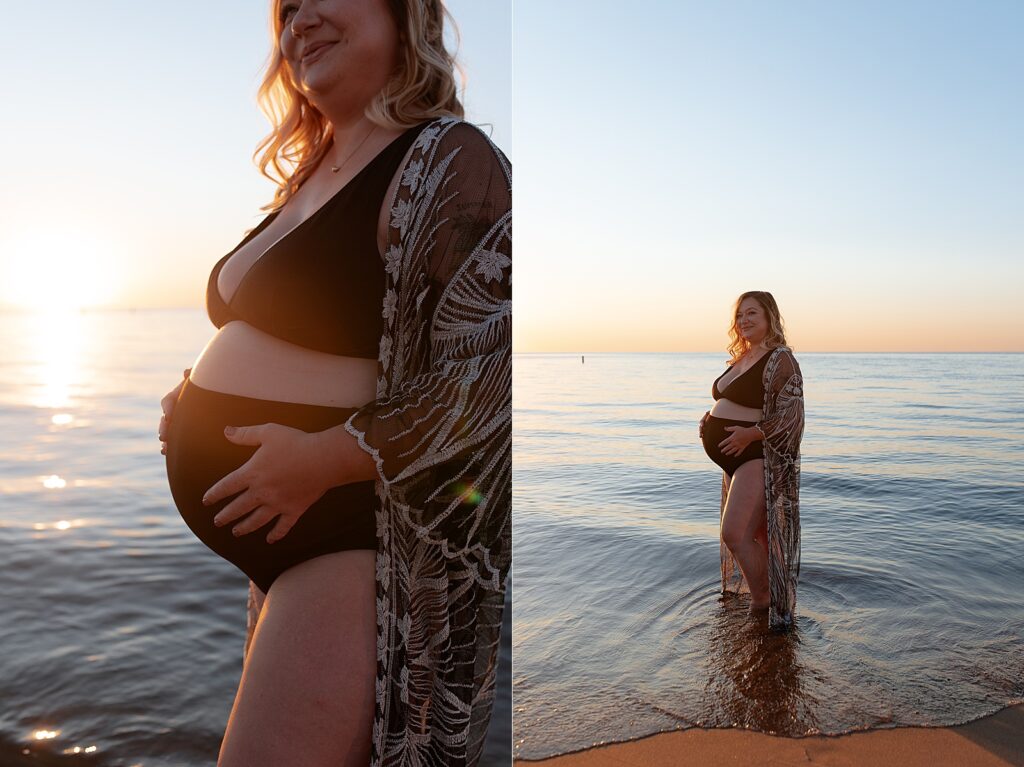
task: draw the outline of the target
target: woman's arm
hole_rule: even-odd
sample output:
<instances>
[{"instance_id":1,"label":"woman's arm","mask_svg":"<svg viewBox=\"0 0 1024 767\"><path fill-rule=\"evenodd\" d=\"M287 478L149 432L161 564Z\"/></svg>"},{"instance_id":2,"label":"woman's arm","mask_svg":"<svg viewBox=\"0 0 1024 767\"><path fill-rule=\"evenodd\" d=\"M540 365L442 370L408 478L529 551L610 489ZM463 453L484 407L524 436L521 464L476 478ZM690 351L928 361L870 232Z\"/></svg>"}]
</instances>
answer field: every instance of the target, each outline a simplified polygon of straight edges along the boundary
<instances>
[{"instance_id":1,"label":"woman's arm","mask_svg":"<svg viewBox=\"0 0 1024 767\"><path fill-rule=\"evenodd\" d=\"M348 421L349 430L374 457L380 479L390 484L449 459L500 432L511 407L511 181L505 160L476 128L462 123L449 130L433 152L433 161L418 169L420 176L410 176L415 192L398 197L392 216L392 236L386 257L389 272L398 277L399 290L388 289L384 314L390 326L398 323L396 347L382 350L386 379L402 381L394 392L362 407ZM418 327L419 332L429 333L427 365L421 365L412 377L402 375L418 361L406 358L419 339L402 338L402 327Z\"/></svg>"},{"instance_id":2,"label":"woman's arm","mask_svg":"<svg viewBox=\"0 0 1024 767\"><path fill-rule=\"evenodd\" d=\"M391 218L386 261L389 277L383 313L389 329L381 349L385 394L353 414L345 428L372 458L379 479L389 486L400 484L404 505L409 507L421 534L444 540L448 550L469 548L496 531L487 519L491 511L507 516L511 460L511 180L508 163L479 130L465 123L443 126L440 138L426 136L427 152L415 153L402 177Z\"/></svg>"},{"instance_id":3,"label":"woman's arm","mask_svg":"<svg viewBox=\"0 0 1024 767\"><path fill-rule=\"evenodd\" d=\"M802 375L798 364L789 349L779 352L777 363L769 362L768 398L773 404L769 415L757 422L753 428L758 430L762 439L776 451L794 455L798 452L804 426L804 407Z\"/></svg>"}]
</instances>

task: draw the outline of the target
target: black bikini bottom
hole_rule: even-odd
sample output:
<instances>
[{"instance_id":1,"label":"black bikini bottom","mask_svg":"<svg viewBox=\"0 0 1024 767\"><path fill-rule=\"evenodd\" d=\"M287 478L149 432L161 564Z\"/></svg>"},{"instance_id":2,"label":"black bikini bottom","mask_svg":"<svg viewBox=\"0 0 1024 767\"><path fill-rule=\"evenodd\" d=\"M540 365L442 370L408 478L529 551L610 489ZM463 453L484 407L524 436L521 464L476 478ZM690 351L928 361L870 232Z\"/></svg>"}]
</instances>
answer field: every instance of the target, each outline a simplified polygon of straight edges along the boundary
<instances>
[{"instance_id":1,"label":"black bikini bottom","mask_svg":"<svg viewBox=\"0 0 1024 767\"><path fill-rule=\"evenodd\" d=\"M211 486L247 461L258 448L231 444L223 434L224 427L276 423L310 432L321 431L344 423L355 409L276 402L208 391L186 380L174 409L167 435L167 472L172 496L185 523L204 544L245 573L265 593L277 577L290 567L323 554L354 549L376 549L375 510L378 504L373 481L353 483L330 489L304 513L284 537L269 545L265 540L275 521L236 538L231 529L240 519L216 528L212 519L234 496L207 507L202 504L202 497Z\"/></svg>"},{"instance_id":2,"label":"black bikini bottom","mask_svg":"<svg viewBox=\"0 0 1024 767\"><path fill-rule=\"evenodd\" d=\"M727 419L720 418L708 415L704 423L702 441L707 455L731 477L739 466L751 460L764 458L762 440L752 442L738 455L727 455L722 452L718 445L732 433L725 430L726 426L741 426L746 427L753 426L756 422Z\"/></svg>"}]
</instances>

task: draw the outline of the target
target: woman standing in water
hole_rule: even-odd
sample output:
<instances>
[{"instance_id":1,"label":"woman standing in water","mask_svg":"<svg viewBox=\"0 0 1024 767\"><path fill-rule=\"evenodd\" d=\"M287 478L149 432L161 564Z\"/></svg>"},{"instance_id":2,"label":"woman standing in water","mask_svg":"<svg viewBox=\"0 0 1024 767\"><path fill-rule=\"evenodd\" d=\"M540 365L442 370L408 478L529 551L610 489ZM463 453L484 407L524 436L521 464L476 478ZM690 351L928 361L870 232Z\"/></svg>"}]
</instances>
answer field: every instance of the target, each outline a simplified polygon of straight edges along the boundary
<instances>
[{"instance_id":1,"label":"woman standing in water","mask_svg":"<svg viewBox=\"0 0 1024 767\"><path fill-rule=\"evenodd\" d=\"M735 304L733 322L730 330L729 367L711 386L716 405L700 421L700 435L708 456L723 469L721 516L722 591L735 592L750 590L752 612L768 609L770 627L790 626L795 605L800 553L799 496L800 446L804 425L803 383L799 366L786 342L781 314L771 293L752 290L741 295Z\"/></svg>"},{"instance_id":2,"label":"woman standing in water","mask_svg":"<svg viewBox=\"0 0 1024 767\"><path fill-rule=\"evenodd\" d=\"M220 767L361 765L374 764L473 764L479 758L490 714L505 581L511 557L511 183L508 162L479 130L461 120L451 55L444 47L444 6L439 0L273 0L274 45L259 97L275 128L261 146L260 168L280 185L267 217L213 268L207 290L207 312L218 329L183 382L164 398L162 429L171 491L184 520L204 543L250 576L250 631L242 677L221 747Z\"/></svg>"}]
</instances>

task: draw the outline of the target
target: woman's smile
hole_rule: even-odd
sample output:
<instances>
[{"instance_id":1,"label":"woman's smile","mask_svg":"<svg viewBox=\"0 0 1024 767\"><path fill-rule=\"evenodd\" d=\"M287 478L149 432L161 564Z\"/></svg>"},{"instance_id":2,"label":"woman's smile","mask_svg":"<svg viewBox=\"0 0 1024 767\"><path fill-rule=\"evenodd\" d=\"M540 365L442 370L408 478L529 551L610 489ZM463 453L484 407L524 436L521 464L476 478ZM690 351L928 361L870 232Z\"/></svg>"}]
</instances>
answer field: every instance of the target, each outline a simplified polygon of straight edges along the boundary
<instances>
[{"instance_id":1,"label":"woman's smile","mask_svg":"<svg viewBox=\"0 0 1024 767\"><path fill-rule=\"evenodd\" d=\"M333 112L337 120L348 125L387 85L398 65L399 28L386 0L309 0L284 4L280 17L279 49L304 93L318 110Z\"/></svg>"},{"instance_id":2,"label":"woman's smile","mask_svg":"<svg viewBox=\"0 0 1024 767\"><path fill-rule=\"evenodd\" d=\"M308 45L304 50L301 57L301 63L306 66L319 60L335 45L335 41L320 41Z\"/></svg>"}]
</instances>

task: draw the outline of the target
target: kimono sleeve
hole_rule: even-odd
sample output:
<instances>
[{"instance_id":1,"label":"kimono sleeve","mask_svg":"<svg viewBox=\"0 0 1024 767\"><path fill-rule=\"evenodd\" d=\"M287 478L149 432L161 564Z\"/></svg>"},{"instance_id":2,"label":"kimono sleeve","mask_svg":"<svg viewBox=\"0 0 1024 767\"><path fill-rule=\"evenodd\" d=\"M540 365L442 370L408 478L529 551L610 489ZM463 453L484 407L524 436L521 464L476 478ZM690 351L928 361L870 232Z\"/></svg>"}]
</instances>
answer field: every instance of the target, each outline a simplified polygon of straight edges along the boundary
<instances>
[{"instance_id":1,"label":"kimono sleeve","mask_svg":"<svg viewBox=\"0 0 1024 767\"><path fill-rule=\"evenodd\" d=\"M435 536L448 547L463 550L497 534L488 517L508 515L511 469L511 176L507 161L478 129L463 122L443 127L441 135L409 159L392 212L391 238L386 256L388 282L383 313L388 326L382 343L381 364L387 392L355 413L345 426L375 458L378 474L394 500L405 508L422 536Z\"/></svg>"},{"instance_id":2,"label":"kimono sleeve","mask_svg":"<svg viewBox=\"0 0 1024 767\"><path fill-rule=\"evenodd\" d=\"M804 412L803 381L799 366L792 354L787 348L776 354L778 359L770 361L765 373L767 379L765 417L755 425L762 433L765 441L775 452L793 456L798 454L804 427Z\"/></svg>"}]
</instances>

